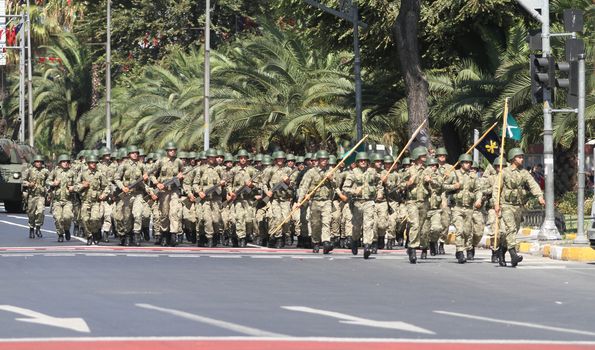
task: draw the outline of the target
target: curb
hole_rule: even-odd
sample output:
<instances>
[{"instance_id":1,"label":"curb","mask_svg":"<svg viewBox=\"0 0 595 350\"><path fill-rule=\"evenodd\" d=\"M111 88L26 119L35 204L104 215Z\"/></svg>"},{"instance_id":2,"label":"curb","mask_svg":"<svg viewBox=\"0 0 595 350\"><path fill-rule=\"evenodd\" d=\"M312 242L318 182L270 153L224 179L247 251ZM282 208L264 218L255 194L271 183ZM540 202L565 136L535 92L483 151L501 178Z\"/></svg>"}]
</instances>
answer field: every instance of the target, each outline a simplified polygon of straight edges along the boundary
<instances>
[{"instance_id":1,"label":"curb","mask_svg":"<svg viewBox=\"0 0 595 350\"><path fill-rule=\"evenodd\" d=\"M519 251L523 253L528 253L534 255L538 255L556 260L586 262L595 262L595 250L588 246L572 247L556 245L548 243L549 244L541 244L537 242L522 242L519 246Z\"/></svg>"}]
</instances>

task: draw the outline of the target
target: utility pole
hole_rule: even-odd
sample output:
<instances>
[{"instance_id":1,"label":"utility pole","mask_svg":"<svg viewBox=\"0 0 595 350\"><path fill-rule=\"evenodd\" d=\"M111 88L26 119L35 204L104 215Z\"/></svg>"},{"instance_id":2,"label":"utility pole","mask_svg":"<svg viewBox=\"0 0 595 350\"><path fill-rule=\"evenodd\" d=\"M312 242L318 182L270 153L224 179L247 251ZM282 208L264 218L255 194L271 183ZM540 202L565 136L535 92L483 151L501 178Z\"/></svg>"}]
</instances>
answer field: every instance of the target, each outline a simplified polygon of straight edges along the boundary
<instances>
[{"instance_id":1,"label":"utility pole","mask_svg":"<svg viewBox=\"0 0 595 350\"><path fill-rule=\"evenodd\" d=\"M209 149L210 139L209 141L210 131L210 118L209 114L210 104L209 97L210 99L210 20L210 10L211 12L210 4L210 0L206 0L206 6L205 10L206 14L205 20L204 51L204 107L204 149L205 151Z\"/></svg>"},{"instance_id":2,"label":"utility pole","mask_svg":"<svg viewBox=\"0 0 595 350\"><path fill-rule=\"evenodd\" d=\"M21 123L20 122L19 137L19 142L25 144L25 61L26 57L25 54L25 39L24 35L25 31L24 15L22 13L20 16L20 21L21 29L19 34L20 38L20 46L19 69L19 115Z\"/></svg>"},{"instance_id":3,"label":"utility pole","mask_svg":"<svg viewBox=\"0 0 595 350\"><path fill-rule=\"evenodd\" d=\"M27 0L26 31L27 29L27 79L28 101L28 127L29 145L34 148L34 132L33 109L33 100L32 77L32 70L31 37L30 7L30 2L31 1Z\"/></svg>"},{"instance_id":4,"label":"utility pole","mask_svg":"<svg viewBox=\"0 0 595 350\"><path fill-rule=\"evenodd\" d=\"M585 54L578 54L578 109L577 113L578 125L578 189L577 202L578 200L577 235L574 241L575 244L584 244L589 243L584 231L584 203L585 181L585 95L586 91L585 84Z\"/></svg>"},{"instance_id":5,"label":"utility pole","mask_svg":"<svg viewBox=\"0 0 595 350\"><path fill-rule=\"evenodd\" d=\"M106 35L106 147L111 150L112 146L111 119L111 0L107 0L107 21L106 28L107 26Z\"/></svg>"},{"instance_id":6,"label":"utility pole","mask_svg":"<svg viewBox=\"0 0 595 350\"><path fill-rule=\"evenodd\" d=\"M359 13L357 3L357 1L351 0L341 0L341 12L328 7L314 0L303 0L307 3L323 11L345 20L353 24L354 46L354 70L355 92L356 126L356 137L358 142L363 136L362 113L362 91L361 68L361 60L359 40L359 27L361 26L364 31L367 27L367 24L359 21ZM349 12L344 11L349 8Z\"/></svg>"}]
</instances>

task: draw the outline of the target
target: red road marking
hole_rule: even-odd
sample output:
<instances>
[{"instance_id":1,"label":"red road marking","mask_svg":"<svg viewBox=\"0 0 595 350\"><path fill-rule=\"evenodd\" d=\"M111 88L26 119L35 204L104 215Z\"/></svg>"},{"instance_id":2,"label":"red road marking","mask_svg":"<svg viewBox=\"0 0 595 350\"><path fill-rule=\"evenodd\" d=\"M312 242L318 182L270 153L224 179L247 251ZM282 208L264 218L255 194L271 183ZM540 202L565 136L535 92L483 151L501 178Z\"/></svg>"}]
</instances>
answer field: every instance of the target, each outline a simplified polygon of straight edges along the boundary
<instances>
[{"instance_id":1,"label":"red road marking","mask_svg":"<svg viewBox=\"0 0 595 350\"><path fill-rule=\"evenodd\" d=\"M554 344L520 344L508 343L504 344L484 343L440 343L408 342L358 342L308 341L265 341L261 340L255 341L220 341L216 340L210 341L176 341L172 340L136 341L61 341L39 342L0 342L0 350L73 350L77 349L92 350L143 350L147 349L156 350L250 350L347 350L437 350L503 350L578 350L595 349L595 345L571 344L558 343Z\"/></svg>"}]
</instances>

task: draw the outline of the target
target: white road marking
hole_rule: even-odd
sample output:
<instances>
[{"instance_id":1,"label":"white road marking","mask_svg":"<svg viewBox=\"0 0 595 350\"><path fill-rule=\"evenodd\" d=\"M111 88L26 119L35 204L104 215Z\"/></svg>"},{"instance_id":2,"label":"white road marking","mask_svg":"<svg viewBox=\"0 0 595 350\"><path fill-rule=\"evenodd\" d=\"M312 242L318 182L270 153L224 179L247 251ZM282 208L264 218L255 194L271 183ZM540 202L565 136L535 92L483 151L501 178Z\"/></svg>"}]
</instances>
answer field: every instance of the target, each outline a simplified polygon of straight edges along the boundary
<instances>
[{"instance_id":1,"label":"white road marking","mask_svg":"<svg viewBox=\"0 0 595 350\"><path fill-rule=\"evenodd\" d=\"M182 254L181 254L169 254L166 256L170 257L177 258L199 258L201 255Z\"/></svg>"},{"instance_id":2,"label":"white road marking","mask_svg":"<svg viewBox=\"0 0 595 350\"><path fill-rule=\"evenodd\" d=\"M33 254L1 254L0 256L5 257L32 257L35 255Z\"/></svg>"},{"instance_id":3,"label":"white road marking","mask_svg":"<svg viewBox=\"0 0 595 350\"><path fill-rule=\"evenodd\" d=\"M158 257L161 255L159 254L125 254L125 256L130 257Z\"/></svg>"},{"instance_id":4,"label":"white road marking","mask_svg":"<svg viewBox=\"0 0 595 350\"><path fill-rule=\"evenodd\" d=\"M146 309L158 311L190 320L225 329L238 333L254 336L263 337L287 337L285 335L266 331L233 323L202 316L178 310L163 308L148 304L134 304L138 307Z\"/></svg>"},{"instance_id":5,"label":"white road marking","mask_svg":"<svg viewBox=\"0 0 595 350\"><path fill-rule=\"evenodd\" d=\"M434 313L457 317L489 322L502 324L519 326L538 329L567 333L583 335L591 336L595 336L595 332L591 332L587 331L565 328L549 326L533 323L505 320L485 317L453 312L435 310Z\"/></svg>"},{"instance_id":6,"label":"white road marking","mask_svg":"<svg viewBox=\"0 0 595 350\"><path fill-rule=\"evenodd\" d=\"M90 330L86 322L81 318L59 318L51 316L31 310L10 305L0 305L0 310L18 314L28 318L16 318L17 321L40 324L55 327L64 328L83 333L90 333Z\"/></svg>"},{"instance_id":7,"label":"white road marking","mask_svg":"<svg viewBox=\"0 0 595 350\"><path fill-rule=\"evenodd\" d=\"M279 255L252 255L249 257L256 259L280 259L283 257Z\"/></svg>"},{"instance_id":8,"label":"white road marking","mask_svg":"<svg viewBox=\"0 0 595 350\"><path fill-rule=\"evenodd\" d=\"M362 318L349 315L337 312L323 310L301 306L281 306L281 308L292 311L302 312L326 316L338 319L340 323L365 326L379 328L392 329L418 333L435 335L434 332L411 324L399 321L379 321Z\"/></svg>"},{"instance_id":9,"label":"white road marking","mask_svg":"<svg viewBox=\"0 0 595 350\"><path fill-rule=\"evenodd\" d=\"M0 220L0 223L3 223L19 227L27 228L28 230L29 226L28 225L24 225L11 222L3 220ZM72 235L72 238L86 243L86 239ZM42 229L40 230L43 232L57 234L57 232L52 230Z\"/></svg>"},{"instance_id":10,"label":"white road marking","mask_svg":"<svg viewBox=\"0 0 595 350\"><path fill-rule=\"evenodd\" d=\"M7 215L7 217L20 219L24 220L28 220L28 217L13 215Z\"/></svg>"},{"instance_id":11,"label":"white road marking","mask_svg":"<svg viewBox=\"0 0 595 350\"><path fill-rule=\"evenodd\" d=\"M216 336L150 336L146 337L59 337L51 338L47 337L43 338L0 338L0 343L39 342L95 342L126 341L244 341L248 342L252 341L256 342L261 341L274 341L283 342L288 341L321 342L336 342L345 343L349 342L364 343L383 343L387 342L396 343L442 344L504 344L551 345L585 345L590 346L595 345L594 341L565 341L547 340L541 339L537 340L527 339L512 340L504 339L420 339L416 338L412 339L402 338L354 338L310 337L273 337L230 336L228 337Z\"/></svg>"},{"instance_id":12,"label":"white road marking","mask_svg":"<svg viewBox=\"0 0 595 350\"><path fill-rule=\"evenodd\" d=\"M213 258L241 258L244 256L236 255L207 255L208 257Z\"/></svg>"}]
</instances>

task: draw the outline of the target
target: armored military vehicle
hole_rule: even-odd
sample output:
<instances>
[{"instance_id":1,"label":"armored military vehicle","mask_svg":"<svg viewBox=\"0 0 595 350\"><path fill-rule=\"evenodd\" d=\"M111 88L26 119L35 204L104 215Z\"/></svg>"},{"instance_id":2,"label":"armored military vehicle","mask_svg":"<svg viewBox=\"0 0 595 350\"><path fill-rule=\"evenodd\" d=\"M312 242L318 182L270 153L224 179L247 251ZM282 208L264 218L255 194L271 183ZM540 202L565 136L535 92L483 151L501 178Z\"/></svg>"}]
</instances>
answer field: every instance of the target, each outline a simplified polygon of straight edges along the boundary
<instances>
[{"instance_id":1,"label":"armored military vehicle","mask_svg":"<svg viewBox=\"0 0 595 350\"><path fill-rule=\"evenodd\" d=\"M10 139L0 138L0 201L4 202L5 210L12 213L23 212L24 207L22 189L22 174L26 167L31 161L36 152L31 146L20 144Z\"/></svg>"}]
</instances>

